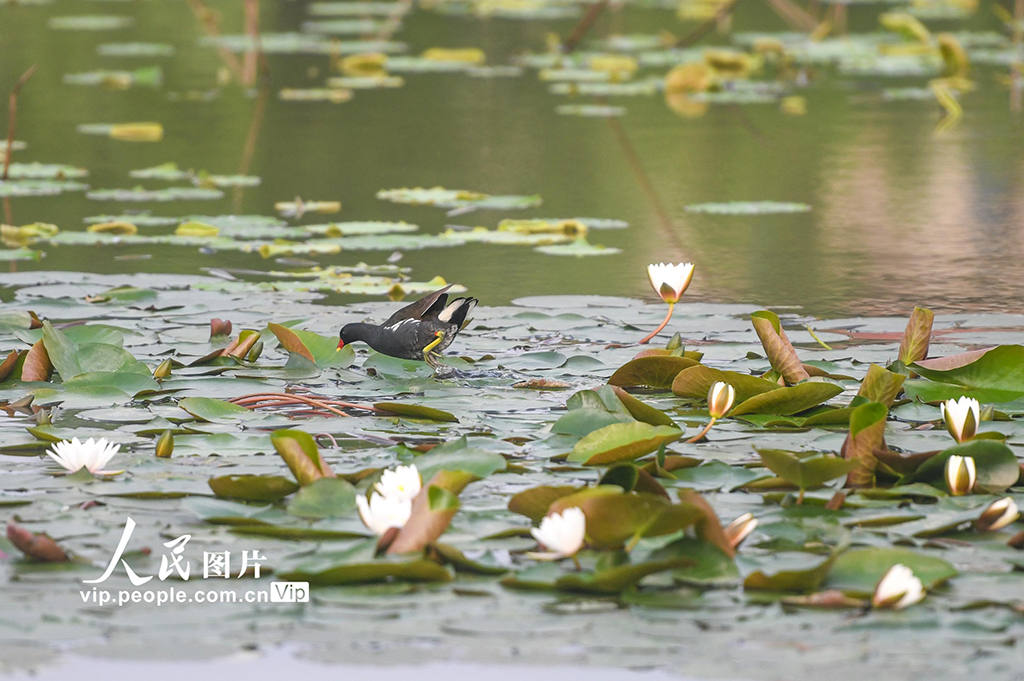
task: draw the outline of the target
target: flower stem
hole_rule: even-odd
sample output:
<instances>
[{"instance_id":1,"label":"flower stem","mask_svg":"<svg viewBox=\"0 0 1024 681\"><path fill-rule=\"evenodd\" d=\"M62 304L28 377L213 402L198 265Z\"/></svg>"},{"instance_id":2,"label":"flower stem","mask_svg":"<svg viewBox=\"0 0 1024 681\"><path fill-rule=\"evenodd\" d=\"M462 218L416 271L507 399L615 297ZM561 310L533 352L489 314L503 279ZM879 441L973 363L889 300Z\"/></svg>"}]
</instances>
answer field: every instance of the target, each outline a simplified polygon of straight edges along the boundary
<instances>
[{"instance_id":1,"label":"flower stem","mask_svg":"<svg viewBox=\"0 0 1024 681\"><path fill-rule=\"evenodd\" d=\"M663 330L668 323L674 311L674 303L668 303L668 313L662 322L654 331L639 342L641 344L646 344L654 337Z\"/></svg>"},{"instance_id":2,"label":"flower stem","mask_svg":"<svg viewBox=\"0 0 1024 681\"><path fill-rule=\"evenodd\" d=\"M685 442L688 444L690 444L698 442L701 439L709 432L718 419L712 417L706 425L697 435L690 439Z\"/></svg>"},{"instance_id":3,"label":"flower stem","mask_svg":"<svg viewBox=\"0 0 1024 681\"><path fill-rule=\"evenodd\" d=\"M582 571L582 567L579 561L578 556L574 554L572 557L575 567L577 571Z\"/></svg>"}]
</instances>

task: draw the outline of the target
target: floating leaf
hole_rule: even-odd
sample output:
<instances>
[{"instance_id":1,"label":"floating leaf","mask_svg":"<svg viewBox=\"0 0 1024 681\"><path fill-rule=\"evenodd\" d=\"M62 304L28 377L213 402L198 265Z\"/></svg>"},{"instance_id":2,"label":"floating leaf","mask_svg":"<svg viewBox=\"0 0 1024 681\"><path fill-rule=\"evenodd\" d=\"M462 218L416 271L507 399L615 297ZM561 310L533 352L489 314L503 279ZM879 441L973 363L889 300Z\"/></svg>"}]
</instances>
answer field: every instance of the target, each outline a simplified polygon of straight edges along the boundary
<instances>
[{"instance_id":1,"label":"floating leaf","mask_svg":"<svg viewBox=\"0 0 1024 681\"><path fill-rule=\"evenodd\" d=\"M568 461L588 465L605 465L622 461L632 460L655 451L663 445L679 439L684 434L681 429L665 426L654 426L640 421L630 423L615 423L593 431L578 442L568 457Z\"/></svg>"},{"instance_id":2,"label":"floating leaf","mask_svg":"<svg viewBox=\"0 0 1024 681\"><path fill-rule=\"evenodd\" d=\"M911 569L915 576L921 580L925 589L933 589L957 575L957 570L944 559L904 548L896 547L868 547L848 549L837 558L824 585L827 588L840 590L851 595L867 597L874 593L877 584L888 570L894 565L901 564Z\"/></svg>"},{"instance_id":3,"label":"floating leaf","mask_svg":"<svg viewBox=\"0 0 1024 681\"><path fill-rule=\"evenodd\" d=\"M1024 397L1024 345L1006 345L984 350L974 351L943 358L919 361L909 366L927 381L907 381L906 388L908 395L930 402L959 397L965 395L976 398L983 402L1006 402Z\"/></svg>"},{"instance_id":4,"label":"floating leaf","mask_svg":"<svg viewBox=\"0 0 1024 681\"><path fill-rule=\"evenodd\" d=\"M856 461L851 461L828 454L813 452L793 452L784 450L756 448L763 463L778 476L795 485L801 490L812 489L828 481L845 475L860 463Z\"/></svg>"},{"instance_id":5,"label":"floating leaf","mask_svg":"<svg viewBox=\"0 0 1024 681\"><path fill-rule=\"evenodd\" d=\"M369 540L339 552L321 551L279 572L281 579L292 581L305 581L315 585L329 585L366 584L396 580L410 582L447 582L453 578L450 570L436 562L418 557L374 558L375 540Z\"/></svg>"},{"instance_id":6,"label":"floating leaf","mask_svg":"<svg viewBox=\"0 0 1024 681\"><path fill-rule=\"evenodd\" d=\"M231 475L211 478L208 482L210 487L217 496L261 502L274 502L295 492L300 488L294 482L284 477L278 476L244 474L242 475Z\"/></svg>"},{"instance_id":7,"label":"floating leaf","mask_svg":"<svg viewBox=\"0 0 1024 681\"><path fill-rule=\"evenodd\" d=\"M216 422L232 421L240 417L252 416L252 412L244 407L220 399L201 397L188 397L179 401L178 406L193 416L203 421Z\"/></svg>"},{"instance_id":8,"label":"floating leaf","mask_svg":"<svg viewBox=\"0 0 1024 681\"><path fill-rule=\"evenodd\" d=\"M760 414L787 415L795 414L816 406L842 393L842 387L828 382L810 380L799 384L755 395L737 404L729 414L733 416L755 413Z\"/></svg>"},{"instance_id":9,"label":"floating leaf","mask_svg":"<svg viewBox=\"0 0 1024 681\"><path fill-rule=\"evenodd\" d=\"M547 514L549 508L554 501L575 492L579 489L573 486L538 486L513 495L508 504L508 509L514 513L525 515L535 523L539 523Z\"/></svg>"},{"instance_id":10,"label":"floating leaf","mask_svg":"<svg viewBox=\"0 0 1024 681\"><path fill-rule=\"evenodd\" d=\"M439 445L427 453L416 457L414 462L423 480L430 480L440 471L455 471L469 473L472 479L481 479L507 468L506 460L499 454L468 446L465 436L456 440ZM453 486L449 485L449 489L455 491Z\"/></svg>"},{"instance_id":11,"label":"floating leaf","mask_svg":"<svg viewBox=\"0 0 1024 681\"><path fill-rule=\"evenodd\" d=\"M747 589L760 589L774 591L785 591L808 592L817 589L824 581L835 560L835 554L825 555L793 551L784 551L766 555L752 556L743 553L737 560L744 575L743 586Z\"/></svg>"},{"instance_id":12,"label":"floating leaf","mask_svg":"<svg viewBox=\"0 0 1024 681\"><path fill-rule=\"evenodd\" d=\"M657 355L634 358L615 371L608 381L609 385L626 387L641 386L646 386L658 388L673 388L673 382L678 374L685 369L695 366L699 363L686 357L667 355Z\"/></svg>"},{"instance_id":13,"label":"floating leaf","mask_svg":"<svg viewBox=\"0 0 1024 681\"><path fill-rule=\"evenodd\" d=\"M945 479L945 471L946 463L950 456L970 457L974 459L976 470L976 489L980 492L992 494L1002 494L1010 487L1016 485L1021 473L1021 468L1015 453L1004 443L988 439L975 439L949 448L928 459L913 472L901 478L899 484L907 484L915 482L926 482L944 490L949 491Z\"/></svg>"},{"instance_id":14,"label":"floating leaf","mask_svg":"<svg viewBox=\"0 0 1024 681\"><path fill-rule=\"evenodd\" d=\"M283 347L290 352L300 356L322 368L341 368L352 365L355 357L354 350L350 347L338 348L336 339L328 338L313 332L288 328L272 322L268 327L278 339Z\"/></svg>"},{"instance_id":15,"label":"floating leaf","mask_svg":"<svg viewBox=\"0 0 1024 681\"><path fill-rule=\"evenodd\" d=\"M300 488L297 493L288 504L288 512L297 516L316 519L332 517L344 517L350 515L356 507L356 489L347 481L340 478L324 477Z\"/></svg>"},{"instance_id":16,"label":"floating leaf","mask_svg":"<svg viewBox=\"0 0 1024 681\"><path fill-rule=\"evenodd\" d=\"M769 201L751 202L734 201L736 202L694 204L686 206L686 210L690 212L729 215L754 215L799 213L811 211L811 207L806 204Z\"/></svg>"},{"instance_id":17,"label":"floating leaf","mask_svg":"<svg viewBox=\"0 0 1024 681\"><path fill-rule=\"evenodd\" d=\"M740 404L755 396L783 388L779 384L747 374L729 371L723 371L699 364L683 370L675 378L672 385L672 392L679 396L705 400L713 384L717 382L724 382L732 385L736 392L736 403Z\"/></svg>"},{"instance_id":18,"label":"floating leaf","mask_svg":"<svg viewBox=\"0 0 1024 681\"><path fill-rule=\"evenodd\" d=\"M441 410L420 405L395 402L380 402L372 405L377 409L401 416L413 418L444 422L458 422L458 418L452 414Z\"/></svg>"}]
</instances>

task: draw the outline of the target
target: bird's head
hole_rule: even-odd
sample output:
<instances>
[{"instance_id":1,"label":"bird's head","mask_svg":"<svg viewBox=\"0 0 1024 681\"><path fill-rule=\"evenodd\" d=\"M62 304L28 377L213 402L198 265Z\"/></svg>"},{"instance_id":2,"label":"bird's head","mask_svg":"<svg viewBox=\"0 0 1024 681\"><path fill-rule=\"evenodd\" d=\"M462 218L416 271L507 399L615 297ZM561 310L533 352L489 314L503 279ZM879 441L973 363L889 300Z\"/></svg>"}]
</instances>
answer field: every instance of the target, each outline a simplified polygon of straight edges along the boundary
<instances>
[{"instance_id":1,"label":"bird's head","mask_svg":"<svg viewBox=\"0 0 1024 681\"><path fill-rule=\"evenodd\" d=\"M345 345L352 342L357 339L354 333L353 324L343 326L339 334L339 341L337 347L337 351L343 349Z\"/></svg>"}]
</instances>

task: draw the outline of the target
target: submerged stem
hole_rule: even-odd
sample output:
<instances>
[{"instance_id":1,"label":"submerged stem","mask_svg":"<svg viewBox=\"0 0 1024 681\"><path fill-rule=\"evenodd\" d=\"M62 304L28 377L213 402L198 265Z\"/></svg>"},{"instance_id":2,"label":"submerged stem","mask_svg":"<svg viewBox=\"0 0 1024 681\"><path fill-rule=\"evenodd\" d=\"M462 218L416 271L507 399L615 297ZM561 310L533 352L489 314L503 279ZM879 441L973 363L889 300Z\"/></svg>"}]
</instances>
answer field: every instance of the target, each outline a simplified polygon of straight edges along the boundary
<instances>
[{"instance_id":1,"label":"submerged stem","mask_svg":"<svg viewBox=\"0 0 1024 681\"><path fill-rule=\"evenodd\" d=\"M17 102L18 95L21 89L27 81L38 69L38 65L33 65L21 76L12 89L9 98L7 142L5 152L2 179L4 181L8 180L8 175L13 146L13 140L16 128Z\"/></svg>"},{"instance_id":2,"label":"submerged stem","mask_svg":"<svg viewBox=\"0 0 1024 681\"><path fill-rule=\"evenodd\" d=\"M640 341L639 344L646 344L654 337L663 330L668 323L674 311L674 303L669 303L668 308L668 313L660 325L651 333Z\"/></svg>"}]
</instances>

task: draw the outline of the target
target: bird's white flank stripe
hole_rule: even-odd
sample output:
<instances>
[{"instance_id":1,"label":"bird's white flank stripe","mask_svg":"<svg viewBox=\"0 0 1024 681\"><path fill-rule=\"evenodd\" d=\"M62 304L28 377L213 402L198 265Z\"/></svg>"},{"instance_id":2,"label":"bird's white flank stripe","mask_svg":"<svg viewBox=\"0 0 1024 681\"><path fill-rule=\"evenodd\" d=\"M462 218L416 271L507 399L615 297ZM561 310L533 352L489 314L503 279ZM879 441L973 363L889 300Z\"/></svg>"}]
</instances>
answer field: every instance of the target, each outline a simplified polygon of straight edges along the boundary
<instances>
[{"instance_id":1,"label":"bird's white flank stripe","mask_svg":"<svg viewBox=\"0 0 1024 681\"><path fill-rule=\"evenodd\" d=\"M404 325L409 324L414 324L419 322L419 320L413 319L404 319L385 327L384 328L390 331L396 331Z\"/></svg>"}]
</instances>

